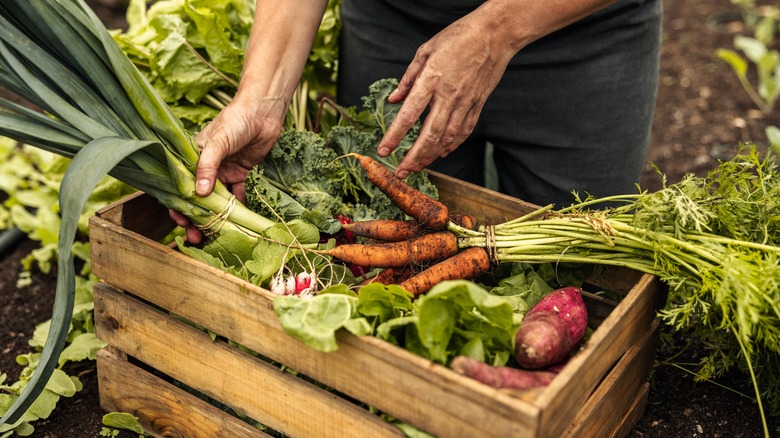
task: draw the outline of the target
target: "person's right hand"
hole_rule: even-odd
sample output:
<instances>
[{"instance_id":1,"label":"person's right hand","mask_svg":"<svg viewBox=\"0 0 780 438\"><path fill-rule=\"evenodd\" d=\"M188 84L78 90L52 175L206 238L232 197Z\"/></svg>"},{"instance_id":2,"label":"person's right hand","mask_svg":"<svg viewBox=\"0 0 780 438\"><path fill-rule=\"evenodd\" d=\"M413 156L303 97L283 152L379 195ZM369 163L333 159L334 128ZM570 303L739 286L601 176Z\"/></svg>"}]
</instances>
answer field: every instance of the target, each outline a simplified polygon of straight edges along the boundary
<instances>
[{"instance_id":1,"label":"person's right hand","mask_svg":"<svg viewBox=\"0 0 780 438\"><path fill-rule=\"evenodd\" d=\"M249 171L263 160L273 146L281 131L286 107L279 98L255 99L248 98L243 100L239 92L234 100L217 115L196 137L196 142L201 151L196 174L196 195L207 196L212 192L217 178L227 186L240 202L245 202L244 181ZM194 227L185 216L172 210L169 215L178 225L186 228L187 241L194 244L200 243L203 237L201 231Z\"/></svg>"}]
</instances>

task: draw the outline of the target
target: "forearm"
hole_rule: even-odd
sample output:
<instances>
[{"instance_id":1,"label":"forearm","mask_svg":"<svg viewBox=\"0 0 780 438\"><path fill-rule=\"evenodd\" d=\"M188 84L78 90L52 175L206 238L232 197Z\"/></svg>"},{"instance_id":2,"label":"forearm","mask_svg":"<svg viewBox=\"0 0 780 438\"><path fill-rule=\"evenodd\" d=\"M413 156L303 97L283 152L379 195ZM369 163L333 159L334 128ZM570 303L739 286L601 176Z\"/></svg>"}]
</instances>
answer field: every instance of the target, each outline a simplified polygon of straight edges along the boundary
<instances>
[{"instance_id":1,"label":"forearm","mask_svg":"<svg viewBox=\"0 0 780 438\"><path fill-rule=\"evenodd\" d=\"M282 118L301 75L326 6L328 0L285 1L270 0L257 0L255 18L246 53L246 57L237 94L235 99L243 105L266 108L262 112L274 111L274 116ZM269 102L273 104L269 109Z\"/></svg>"},{"instance_id":2,"label":"forearm","mask_svg":"<svg viewBox=\"0 0 780 438\"><path fill-rule=\"evenodd\" d=\"M583 18L613 3L618 0L491 0L486 2L475 11L486 20L485 24L498 36L497 41L501 41L511 50L516 53L524 47L534 41L558 30Z\"/></svg>"}]
</instances>

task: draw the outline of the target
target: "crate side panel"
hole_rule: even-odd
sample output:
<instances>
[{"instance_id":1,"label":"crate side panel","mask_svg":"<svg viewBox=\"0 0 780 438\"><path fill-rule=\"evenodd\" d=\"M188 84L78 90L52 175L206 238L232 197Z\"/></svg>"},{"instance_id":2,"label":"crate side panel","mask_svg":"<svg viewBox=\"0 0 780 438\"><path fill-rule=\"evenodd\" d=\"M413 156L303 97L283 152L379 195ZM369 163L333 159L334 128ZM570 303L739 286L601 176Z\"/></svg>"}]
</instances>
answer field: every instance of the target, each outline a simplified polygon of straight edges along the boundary
<instances>
[{"instance_id":1,"label":"crate side panel","mask_svg":"<svg viewBox=\"0 0 780 438\"><path fill-rule=\"evenodd\" d=\"M538 408L527 403L486 389L464 385L460 375L373 337L358 338L347 334L339 337L339 350L331 353L318 352L283 331L271 306L271 293L112 224L97 228L93 254L93 269L111 283L140 297L313 378L418 427L441 435L467 430L491 418L489 424L499 432L512 433L535 430L538 420ZM409 404L408 388L413 388L420 403ZM361 375L371 376L366 379L354 379Z\"/></svg>"},{"instance_id":2,"label":"crate side panel","mask_svg":"<svg viewBox=\"0 0 780 438\"><path fill-rule=\"evenodd\" d=\"M154 368L274 429L293 436L322 436L322 420L326 419L339 436L401 437L399 429L363 409L291 374L224 343L212 341L208 334L104 285L96 286L95 307L98 335L106 342Z\"/></svg>"},{"instance_id":3,"label":"crate side panel","mask_svg":"<svg viewBox=\"0 0 780 438\"><path fill-rule=\"evenodd\" d=\"M623 438L629 436L634 427L644 415L649 399L650 384L646 382L641 386L639 391L634 399L631 403L631 406L622 419L617 424L615 428L606 436L609 438Z\"/></svg>"},{"instance_id":4,"label":"crate side panel","mask_svg":"<svg viewBox=\"0 0 780 438\"><path fill-rule=\"evenodd\" d=\"M197 438L210 438L218 436L251 437L262 438L270 436L248 424L207 403L191 394L129 363L106 350L102 350L98 352L97 361L101 407L108 412L127 412L139 418L146 432L156 437L169 436L177 436Z\"/></svg>"},{"instance_id":5,"label":"crate side panel","mask_svg":"<svg viewBox=\"0 0 780 438\"><path fill-rule=\"evenodd\" d=\"M637 342L644 333L648 331L658 308L659 283L655 277L646 274L596 330L563 370L539 396L536 401L543 411L541 419L540 430L544 431L544 436L558 437L573 420L578 412L601 380L606 376L607 372L628 349Z\"/></svg>"},{"instance_id":6,"label":"crate side panel","mask_svg":"<svg viewBox=\"0 0 780 438\"><path fill-rule=\"evenodd\" d=\"M599 437L609 435L610 431L616 428L628 413L634 402L635 396L641 392L651 370L655 353L660 324L656 319L648 331L641 337L637 344L631 347L600 384L567 431L565 436L574 437L588 436Z\"/></svg>"}]
</instances>

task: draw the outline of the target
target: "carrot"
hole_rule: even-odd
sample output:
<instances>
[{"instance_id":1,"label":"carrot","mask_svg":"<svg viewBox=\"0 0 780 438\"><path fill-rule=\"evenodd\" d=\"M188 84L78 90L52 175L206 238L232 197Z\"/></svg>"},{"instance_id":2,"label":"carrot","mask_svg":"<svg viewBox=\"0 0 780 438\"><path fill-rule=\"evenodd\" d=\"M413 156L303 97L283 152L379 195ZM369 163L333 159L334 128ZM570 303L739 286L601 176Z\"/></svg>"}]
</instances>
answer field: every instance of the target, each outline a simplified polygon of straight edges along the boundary
<instances>
[{"instance_id":1,"label":"carrot","mask_svg":"<svg viewBox=\"0 0 780 438\"><path fill-rule=\"evenodd\" d=\"M456 235L448 231L441 231L425 234L407 241L370 244L348 244L340 245L328 250L322 251L322 253L337 258L344 262L370 268L383 267L400 267L444 259L458 253L458 244Z\"/></svg>"},{"instance_id":2,"label":"carrot","mask_svg":"<svg viewBox=\"0 0 780 438\"><path fill-rule=\"evenodd\" d=\"M386 285L393 284L397 284L414 275L415 271L414 266L408 265L403 267L397 268L388 267L381 270L378 274L373 277L367 278L358 285L362 286L373 283L380 283Z\"/></svg>"},{"instance_id":3,"label":"carrot","mask_svg":"<svg viewBox=\"0 0 780 438\"><path fill-rule=\"evenodd\" d=\"M419 295L426 292L435 285L444 280L461 279L472 279L485 272L490 268L490 261L484 248L476 247L471 247L460 252L442 261L437 263L417 274L399 284L403 288L415 295Z\"/></svg>"},{"instance_id":4,"label":"carrot","mask_svg":"<svg viewBox=\"0 0 780 438\"><path fill-rule=\"evenodd\" d=\"M536 371L526 370L505 366L492 366L468 356L457 356L452 361L450 365L451 369L457 373L479 381L494 388L507 389L528 389L538 387L547 386L558 373L547 371Z\"/></svg>"},{"instance_id":5,"label":"carrot","mask_svg":"<svg viewBox=\"0 0 780 438\"><path fill-rule=\"evenodd\" d=\"M447 226L448 218L448 209L446 205L422 193L395 176L389 169L369 156L353 153L347 155L357 158L369 179L373 183L392 200L392 202L406 214L422 224L435 230L440 230Z\"/></svg>"},{"instance_id":6,"label":"carrot","mask_svg":"<svg viewBox=\"0 0 780 438\"><path fill-rule=\"evenodd\" d=\"M588 319L587 312L581 293L581 289L574 287L566 287L551 292L526 313L515 336L515 358L522 367L529 369L535 369L544 368L562 361L568 357L576 346L582 341L586 332Z\"/></svg>"},{"instance_id":7,"label":"carrot","mask_svg":"<svg viewBox=\"0 0 780 438\"><path fill-rule=\"evenodd\" d=\"M379 241L390 242L396 242L406 240L420 235L425 232L425 227L414 221L386 219L376 219L342 224L342 229L352 233L357 236L365 237Z\"/></svg>"},{"instance_id":8,"label":"carrot","mask_svg":"<svg viewBox=\"0 0 780 438\"><path fill-rule=\"evenodd\" d=\"M454 213L450 215L450 221L451 221L465 228L473 230L477 230L478 226L476 219L472 216L467 214L461 213Z\"/></svg>"}]
</instances>

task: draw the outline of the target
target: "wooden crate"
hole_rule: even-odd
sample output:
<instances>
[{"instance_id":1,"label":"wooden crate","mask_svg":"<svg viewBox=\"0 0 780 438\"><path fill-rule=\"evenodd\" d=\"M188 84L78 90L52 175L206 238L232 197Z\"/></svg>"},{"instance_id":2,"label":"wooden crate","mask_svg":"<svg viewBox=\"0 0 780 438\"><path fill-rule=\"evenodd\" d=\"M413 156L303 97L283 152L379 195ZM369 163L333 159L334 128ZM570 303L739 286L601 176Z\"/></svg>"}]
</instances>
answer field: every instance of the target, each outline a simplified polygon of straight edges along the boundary
<instances>
[{"instance_id":1,"label":"wooden crate","mask_svg":"<svg viewBox=\"0 0 780 438\"><path fill-rule=\"evenodd\" d=\"M593 336L548 387L524 393L493 389L374 337L357 337L346 332L338 334L339 351L325 353L314 350L284 332L272 309L272 293L193 259L157 241L174 227L165 210L147 195L137 194L105 208L90 220L90 235L93 271L103 280L95 286L95 321L98 336L110 345L97 356L101 403L105 410L130 412L139 417L148 433L157 436L263 436L267 435L222 409L224 405L285 435L297 437L369 437L402 436L401 431L367 409L367 405L439 437L508 436L539 437L624 436L644 412L658 329L655 311L665 301L663 290L655 277L630 270L609 267L588 282L622 296L618 304L586 293ZM516 199L431 172L442 200L454 210L469 213L490 224L526 213L535 207ZM254 355L219 339L228 339L258 354ZM202 327L219 335L215 342Z\"/></svg>"}]
</instances>

